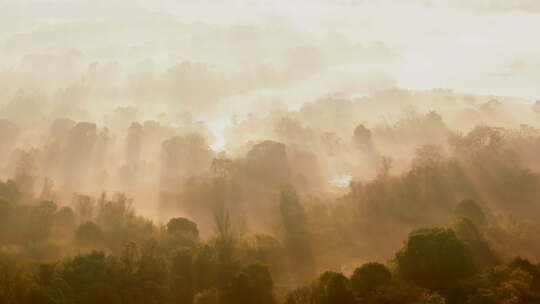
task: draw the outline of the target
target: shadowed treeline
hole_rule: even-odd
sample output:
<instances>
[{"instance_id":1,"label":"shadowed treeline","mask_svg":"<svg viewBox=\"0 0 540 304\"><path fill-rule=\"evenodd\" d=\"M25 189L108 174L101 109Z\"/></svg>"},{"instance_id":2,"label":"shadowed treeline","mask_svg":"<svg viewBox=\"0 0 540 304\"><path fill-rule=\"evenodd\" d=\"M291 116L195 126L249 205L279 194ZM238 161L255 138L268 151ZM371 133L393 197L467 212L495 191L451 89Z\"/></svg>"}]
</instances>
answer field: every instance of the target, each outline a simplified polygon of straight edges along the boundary
<instances>
[{"instance_id":1,"label":"shadowed treeline","mask_svg":"<svg viewBox=\"0 0 540 304\"><path fill-rule=\"evenodd\" d=\"M187 120L177 127L166 121L137 121L137 108L118 108L108 126L65 118L53 119L45 129L27 129L14 117L2 120L3 164L5 179L0 185L0 299L6 303L87 303L104 302L127 303L251 303L255 301L297 303L500 303L504 301L538 302L537 265L528 262L540 259L540 247L535 236L539 228L534 215L539 211L540 187L536 156L540 148L540 130L530 125L513 126L512 120L501 120L503 107L528 108L532 106L490 100L481 103L482 98L435 91L430 96L442 94L456 99L453 110L449 105L446 111L402 111L393 122L367 119L355 124L351 122L367 104L383 107L394 99L377 95L357 101L323 99L294 111L282 111L232 124L225 132L228 150L217 152L208 147L213 135L202 122ZM505 128L480 124L464 132L452 126L460 119L474 125L460 107L475 107L475 116L505 124ZM335 173L347 172L352 180L346 188L328 183ZM269 140L245 139L243 131Z\"/></svg>"}]
</instances>

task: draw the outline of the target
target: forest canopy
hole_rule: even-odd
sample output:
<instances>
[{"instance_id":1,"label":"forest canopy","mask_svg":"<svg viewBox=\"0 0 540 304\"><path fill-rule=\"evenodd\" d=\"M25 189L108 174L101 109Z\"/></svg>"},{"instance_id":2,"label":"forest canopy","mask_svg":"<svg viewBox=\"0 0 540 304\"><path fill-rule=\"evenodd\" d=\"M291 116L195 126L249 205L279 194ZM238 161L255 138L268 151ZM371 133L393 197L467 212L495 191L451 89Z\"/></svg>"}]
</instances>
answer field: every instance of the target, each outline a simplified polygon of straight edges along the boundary
<instances>
[{"instance_id":1,"label":"forest canopy","mask_svg":"<svg viewBox=\"0 0 540 304\"><path fill-rule=\"evenodd\" d=\"M0 0L0 304L486 304L540 304L540 136L540 82L539 2L511 0L400 1L320 0L269 1L265 0L108 0Z\"/></svg>"}]
</instances>

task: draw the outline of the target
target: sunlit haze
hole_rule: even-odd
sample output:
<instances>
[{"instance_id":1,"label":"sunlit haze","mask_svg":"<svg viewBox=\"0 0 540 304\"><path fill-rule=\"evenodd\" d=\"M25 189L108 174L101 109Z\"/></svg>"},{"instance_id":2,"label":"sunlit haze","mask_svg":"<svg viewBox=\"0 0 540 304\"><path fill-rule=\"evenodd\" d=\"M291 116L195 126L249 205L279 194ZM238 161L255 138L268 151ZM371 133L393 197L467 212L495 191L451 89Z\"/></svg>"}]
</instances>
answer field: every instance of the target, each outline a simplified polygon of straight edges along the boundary
<instances>
[{"instance_id":1,"label":"sunlit haze","mask_svg":"<svg viewBox=\"0 0 540 304\"><path fill-rule=\"evenodd\" d=\"M540 11L539 0L0 0L0 304L176 304L540 304L540 221Z\"/></svg>"}]
</instances>

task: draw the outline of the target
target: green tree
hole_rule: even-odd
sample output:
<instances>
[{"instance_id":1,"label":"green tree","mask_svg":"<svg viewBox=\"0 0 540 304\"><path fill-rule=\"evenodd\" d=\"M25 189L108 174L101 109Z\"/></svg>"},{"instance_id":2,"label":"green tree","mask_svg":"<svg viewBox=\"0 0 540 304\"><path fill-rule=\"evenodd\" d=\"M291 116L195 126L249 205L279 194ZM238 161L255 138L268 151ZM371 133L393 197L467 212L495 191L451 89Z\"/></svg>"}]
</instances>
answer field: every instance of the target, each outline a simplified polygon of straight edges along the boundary
<instances>
[{"instance_id":1,"label":"green tree","mask_svg":"<svg viewBox=\"0 0 540 304\"><path fill-rule=\"evenodd\" d=\"M351 289L350 282L343 274L329 271L327 271L320 276L317 287L315 291L314 303L319 304L332 304L336 303L345 304L354 304L355 302L353 293Z\"/></svg>"},{"instance_id":2,"label":"green tree","mask_svg":"<svg viewBox=\"0 0 540 304\"><path fill-rule=\"evenodd\" d=\"M247 266L238 273L233 280L231 285L227 292L226 301L231 304L249 304L253 303L270 304L274 303L274 299L272 291L273 287L273 281L267 268L261 264L252 264Z\"/></svg>"},{"instance_id":3,"label":"green tree","mask_svg":"<svg viewBox=\"0 0 540 304\"><path fill-rule=\"evenodd\" d=\"M100 245L103 240L103 231L98 225L93 222L87 221L89 222L82 223L77 229L75 233L75 238L77 242L83 245Z\"/></svg>"},{"instance_id":4,"label":"green tree","mask_svg":"<svg viewBox=\"0 0 540 304\"><path fill-rule=\"evenodd\" d=\"M392 279L390 271L383 264L377 263L367 263L356 269L351 277L351 284L354 291L359 295L370 292L376 288L390 283Z\"/></svg>"},{"instance_id":5,"label":"green tree","mask_svg":"<svg viewBox=\"0 0 540 304\"><path fill-rule=\"evenodd\" d=\"M19 188L15 182L11 180L9 180L5 182L0 182L0 199L2 199L6 201L14 204L19 203L21 198L22 198L22 194L19 189Z\"/></svg>"},{"instance_id":6,"label":"green tree","mask_svg":"<svg viewBox=\"0 0 540 304\"><path fill-rule=\"evenodd\" d=\"M500 263L500 260L480 231L478 230L473 222L467 218L458 218L454 221L453 228L457 236L467 246L475 264L476 268L481 269L493 266Z\"/></svg>"},{"instance_id":7,"label":"green tree","mask_svg":"<svg viewBox=\"0 0 540 304\"><path fill-rule=\"evenodd\" d=\"M307 224L307 216L304 208L300 202L295 189L291 187L286 187L281 192L280 206L281 219L285 234L285 243L292 259L299 267L301 276L310 276L313 259L311 244L311 236Z\"/></svg>"},{"instance_id":8,"label":"green tree","mask_svg":"<svg viewBox=\"0 0 540 304\"><path fill-rule=\"evenodd\" d=\"M506 265L501 265L486 270L478 275L474 283L474 290L468 293L467 304L502 304L525 303L540 303L540 297L531 290L532 278L530 274L518 268L513 268Z\"/></svg>"},{"instance_id":9,"label":"green tree","mask_svg":"<svg viewBox=\"0 0 540 304\"><path fill-rule=\"evenodd\" d=\"M301 287L294 290L288 294L286 299L285 304L312 304L314 299L314 295L315 285L311 285L309 286Z\"/></svg>"},{"instance_id":10,"label":"green tree","mask_svg":"<svg viewBox=\"0 0 540 304\"><path fill-rule=\"evenodd\" d=\"M443 294L451 288L460 280L470 277L474 272L474 267L465 244L457 238L453 230L449 229L436 228L432 229L422 229L411 232L405 245L401 250L397 252L395 257L398 273L407 281L429 289L441 292Z\"/></svg>"},{"instance_id":11,"label":"green tree","mask_svg":"<svg viewBox=\"0 0 540 304\"><path fill-rule=\"evenodd\" d=\"M178 218L174 218L170 220L167 224L167 231L169 234L180 233L185 233L193 235L193 236L197 237L199 236L199 232L196 223L193 222L185 218L180 217Z\"/></svg>"},{"instance_id":12,"label":"green tree","mask_svg":"<svg viewBox=\"0 0 540 304\"><path fill-rule=\"evenodd\" d=\"M362 149L371 148L372 143L371 140L372 135L370 130L366 128L363 124L359 124L355 129L353 133L353 138L352 138L354 145L358 148Z\"/></svg>"},{"instance_id":13,"label":"green tree","mask_svg":"<svg viewBox=\"0 0 540 304\"><path fill-rule=\"evenodd\" d=\"M85 254L76 256L67 260L63 263L60 275L67 283L72 292L69 297L71 302L84 304L103 303L121 303L122 299L122 291L120 288L119 279L122 278L122 270L119 264L114 257L108 256L101 252L95 251Z\"/></svg>"},{"instance_id":14,"label":"green tree","mask_svg":"<svg viewBox=\"0 0 540 304\"><path fill-rule=\"evenodd\" d=\"M484 213L480 206L472 199L464 199L455 207L454 212L455 216L458 217L466 218L473 222L476 226L482 227L486 225L487 221Z\"/></svg>"},{"instance_id":15,"label":"green tree","mask_svg":"<svg viewBox=\"0 0 540 304\"><path fill-rule=\"evenodd\" d=\"M193 261L193 250L186 248L177 251L173 254L171 268L171 283L174 297L178 303L192 303L195 293L195 283Z\"/></svg>"},{"instance_id":16,"label":"green tree","mask_svg":"<svg viewBox=\"0 0 540 304\"><path fill-rule=\"evenodd\" d=\"M16 211L14 205L8 201L0 198L0 242L7 243L12 235L12 231L14 223L16 217L15 213Z\"/></svg>"},{"instance_id":17,"label":"green tree","mask_svg":"<svg viewBox=\"0 0 540 304\"><path fill-rule=\"evenodd\" d=\"M538 266L534 265L527 259L525 259L521 257L516 257L509 263L509 267L513 268L514 269L519 269L526 272L527 273L531 276L532 280L532 288L537 291L540 291L540 270Z\"/></svg>"},{"instance_id":18,"label":"green tree","mask_svg":"<svg viewBox=\"0 0 540 304\"><path fill-rule=\"evenodd\" d=\"M29 222L26 227L27 229L27 237L31 240L37 241L38 240L43 240L49 237L52 230L56 212L58 207L54 202L49 201L45 201L33 208L30 215Z\"/></svg>"}]
</instances>

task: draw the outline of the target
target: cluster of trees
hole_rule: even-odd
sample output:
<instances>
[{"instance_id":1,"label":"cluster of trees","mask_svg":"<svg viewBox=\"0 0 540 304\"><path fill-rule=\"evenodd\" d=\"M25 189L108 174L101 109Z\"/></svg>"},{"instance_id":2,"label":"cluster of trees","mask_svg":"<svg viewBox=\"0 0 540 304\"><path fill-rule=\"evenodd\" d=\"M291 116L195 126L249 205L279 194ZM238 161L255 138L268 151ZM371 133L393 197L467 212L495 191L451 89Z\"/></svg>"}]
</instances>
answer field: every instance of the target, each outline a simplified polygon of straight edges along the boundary
<instances>
[{"instance_id":1,"label":"cluster of trees","mask_svg":"<svg viewBox=\"0 0 540 304\"><path fill-rule=\"evenodd\" d=\"M391 303L396 304L414 303L431 304L457 303L480 304L513 303L540 303L540 267L519 256L506 263L499 263L489 267L480 267L474 261L475 251L451 229L441 228L415 230L411 233L402 249L397 252L388 266L375 262L367 263L355 269L350 278L339 272L328 271L321 274L319 278L311 284L292 291L287 297L285 303L290 304L315 303L328 304L339 303L352 304L356 303L379 304Z\"/></svg>"},{"instance_id":2,"label":"cluster of trees","mask_svg":"<svg viewBox=\"0 0 540 304\"><path fill-rule=\"evenodd\" d=\"M216 216L216 236L202 241L196 223L184 218L172 218L166 225L158 226L146 219L135 215L127 199L120 195L110 200L104 195L96 200L90 197L80 196L75 198L74 207L59 207L51 201L43 201L34 205L27 205L20 202L21 195L15 183L10 181L0 184L0 280L0 303L218 303L252 303L257 300L273 303L273 281L267 266L269 257L274 256L279 248L278 241L269 236L255 236L251 238L239 238L233 233L228 213L224 211Z\"/></svg>"},{"instance_id":3,"label":"cluster of trees","mask_svg":"<svg viewBox=\"0 0 540 304\"><path fill-rule=\"evenodd\" d=\"M311 265L304 210L293 188L284 189L280 201L281 216L285 227L285 240L267 234L240 235L226 206L215 206L213 210L214 233L212 237L203 239L195 222L182 217L172 218L163 226L135 214L132 201L122 194L110 196L104 194L96 198L84 195L75 195L69 205L59 206L55 202L27 193L13 179L0 183L0 303L252 303L256 301L273 304L277 298L274 289L274 278L279 278L282 282L295 281L295 273L287 270L296 262L307 277ZM223 175L218 175L216 184L222 179Z\"/></svg>"},{"instance_id":4,"label":"cluster of trees","mask_svg":"<svg viewBox=\"0 0 540 304\"><path fill-rule=\"evenodd\" d=\"M364 263L353 271L347 269L324 271L318 279L308 284L324 264L318 252L331 250L318 243L319 233L313 226L314 211L305 208L293 187L283 187L277 201L282 229L276 236L265 234L240 234L226 206L215 206L213 217L215 232L211 238L203 239L195 222L182 217L173 218L162 226L135 214L127 197L119 194L110 198L104 194L97 198L81 195L75 196L70 206L60 207L53 202L36 197L29 201L15 181L0 182L0 303L252 303L256 302L297 304L310 303L412 303L449 303L492 304L499 303L540 303L540 267L523 258L509 258L493 246L491 219L473 199L466 199L457 204L452 212L453 223L449 228L423 228L409 233L403 246L389 258L385 265L379 262ZM358 237L366 237L359 230Z\"/></svg>"},{"instance_id":5,"label":"cluster of trees","mask_svg":"<svg viewBox=\"0 0 540 304\"><path fill-rule=\"evenodd\" d=\"M157 225L135 214L125 196L118 195L111 199L104 195L94 201L91 197L79 196L74 199L74 208L65 206L61 208L51 201L43 201L35 205L21 203L21 193L14 182L8 181L0 185L0 303L186 303L209 304L245 303L328 304L384 303L425 304L464 303L473 304L540 303L540 266L520 257L509 259L500 255L485 236L488 219L476 202L466 198L455 207L453 225L448 228L424 228L411 231L402 246L386 263L372 262L362 264L353 271L325 271L315 280L307 284L316 274L313 234L308 228L306 212L293 188L287 187L281 191L279 202L284 234L278 238L268 235L238 235L227 209L217 209L214 215L215 234L207 239L201 238L197 223L181 217L170 219L166 225Z\"/></svg>"},{"instance_id":6,"label":"cluster of trees","mask_svg":"<svg viewBox=\"0 0 540 304\"><path fill-rule=\"evenodd\" d=\"M203 123L193 121L188 112L180 117L178 126L156 121L137 122L140 113L133 107L118 108L104 125L62 118L41 122L42 130L25 128L24 122L0 119L0 303L252 303L258 301L275 303L535 303L538 298L537 266L529 261L540 261L540 245L536 239L540 226L535 217L540 208L540 178L539 173L540 130L528 125L510 128L481 125L462 133L454 130L439 112L409 113L392 124L369 124L352 118L368 105L344 100L329 100L306 105L296 112L276 112L265 118L253 117L235 124L225 132L234 148L222 153L210 149L211 136ZM348 187L337 189L327 182L337 172L350 172L352 181ZM390 101L396 96L406 99L424 98L396 91L370 97L365 102ZM493 100L479 105L481 113L500 113L502 105ZM117 189L114 195L102 193L103 189ZM254 139L242 137L253 130Z\"/></svg>"}]
</instances>

